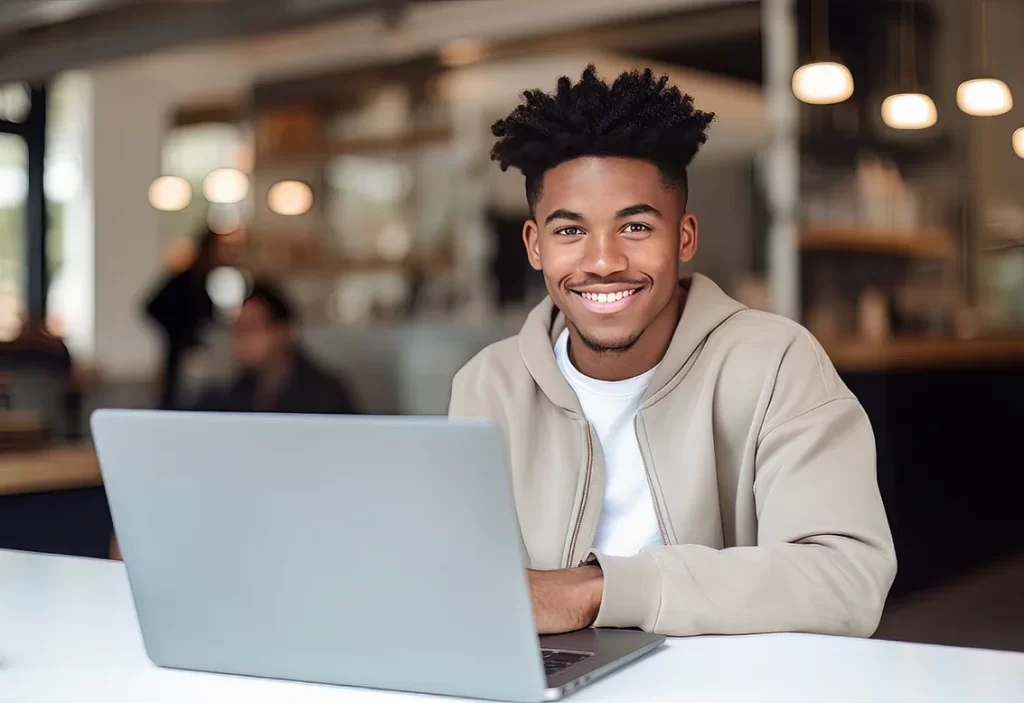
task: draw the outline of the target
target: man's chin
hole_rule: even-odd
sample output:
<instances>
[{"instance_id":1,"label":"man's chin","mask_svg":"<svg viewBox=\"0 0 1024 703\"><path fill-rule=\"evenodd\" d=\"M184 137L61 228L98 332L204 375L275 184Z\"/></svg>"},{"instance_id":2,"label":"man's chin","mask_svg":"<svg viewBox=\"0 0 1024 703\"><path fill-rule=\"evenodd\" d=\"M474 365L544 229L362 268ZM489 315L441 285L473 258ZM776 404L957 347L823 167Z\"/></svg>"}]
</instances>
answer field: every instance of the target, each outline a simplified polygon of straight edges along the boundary
<instances>
[{"instance_id":1,"label":"man's chin","mask_svg":"<svg viewBox=\"0 0 1024 703\"><path fill-rule=\"evenodd\" d=\"M576 329L579 340L590 351L601 353L620 353L625 352L632 348L640 338L641 333L613 332L582 329L577 325Z\"/></svg>"}]
</instances>

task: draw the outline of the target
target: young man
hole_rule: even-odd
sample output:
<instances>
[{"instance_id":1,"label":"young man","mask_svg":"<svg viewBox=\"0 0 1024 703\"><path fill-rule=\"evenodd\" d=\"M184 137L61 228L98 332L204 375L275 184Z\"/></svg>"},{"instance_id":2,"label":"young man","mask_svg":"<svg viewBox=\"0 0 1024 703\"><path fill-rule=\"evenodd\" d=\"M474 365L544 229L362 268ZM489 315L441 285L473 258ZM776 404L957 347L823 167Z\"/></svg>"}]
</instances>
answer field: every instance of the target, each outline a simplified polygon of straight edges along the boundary
<instances>
[{"instance_id":1,"label":"young man","mask_svg":"<svg viewBox=\"0 0 1024 703\"><path fill-rule=\"evenodd\" d=\"M537 626L542 633L565 632L589 626L635 628L672 635L793 631L869 636L876 628L897 563L876 480L874 439L867 417L818 344L803 328L788 319L744 308L703 276L678 281L678 263L692 260L698 245L698 221L687 209L687 169L714 116L694 109L692 98L648 71L624 73L609 87L590 66L575 85L563 76L554 95L532 90L509 116L494 125L493 159L524 172L531 215L522 232L530 262L545 278L549 297L531 312L518 337L491 345L460 370L454 381L450 414L490 418L504 431Z\"/></svg>"}]
</instances>

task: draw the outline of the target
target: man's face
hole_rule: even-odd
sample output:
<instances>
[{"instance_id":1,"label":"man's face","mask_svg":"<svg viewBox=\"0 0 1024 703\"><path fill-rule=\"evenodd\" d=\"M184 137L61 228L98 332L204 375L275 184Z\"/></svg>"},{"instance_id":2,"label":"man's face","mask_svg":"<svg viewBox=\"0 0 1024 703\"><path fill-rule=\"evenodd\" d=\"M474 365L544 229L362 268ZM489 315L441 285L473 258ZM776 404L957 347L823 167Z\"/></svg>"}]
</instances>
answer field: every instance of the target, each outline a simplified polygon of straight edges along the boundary
<instances>
[{"instance_id":1,"label":"man's face","mask_svg":"<svg viewBox=\"0 0 1024 703\"><path fill-rule=\"evenodd\" d=\"M666 184L656 165L635 159L604 157L586 157L568 161L546 172L535 208L535 219L525 223L523 235L531 265L543 273L550 296L586 346L597 351L627 350L658 317L672 309L677 291L679 263L691 260L697 250L697 218L684 212L683 194Z\"/></svg>"},{"instance_id":2,"label":"man's face","mask_svg":"<svg viewBox=\"0 0 1024 703\"><path fill-rule=\"evenodd\" d=\"M260 369L289 349L291 338L290 327L285 323L273 320L265 304L258 300L249 300L243 304L231 327L231 337L235 360L243 369Z\"/></svg>"}]
</instances>

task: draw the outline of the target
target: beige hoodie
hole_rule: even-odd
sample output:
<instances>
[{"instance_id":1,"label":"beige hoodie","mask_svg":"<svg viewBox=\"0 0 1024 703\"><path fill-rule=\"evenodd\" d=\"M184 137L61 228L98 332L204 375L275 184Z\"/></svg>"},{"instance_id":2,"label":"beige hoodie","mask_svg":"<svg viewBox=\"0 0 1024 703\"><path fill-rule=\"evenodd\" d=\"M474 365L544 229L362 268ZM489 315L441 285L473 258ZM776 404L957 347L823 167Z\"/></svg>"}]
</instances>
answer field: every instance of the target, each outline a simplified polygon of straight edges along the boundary
<instances>
[{"instance_id":1,"label":"beige hoodie","mask_svg":"<svg viewBox=\"0 0 1024 703\"><path fill-rule=\"evenodd\" d=\"M450 415L493 419L504 432L524 550L531 568L550 569L575 566L595 556L604 571L604 596L595 626L641 629L671 635L719 634L791 631L870 636L876 628L896 567L894 548L877 485L873 433L861 405L846 388L819 344L799 324L775 315L747 309L699 274L681 284L690 288L681 321L636 415L635 426L664 543L627 558L590 553L601 509L604 474L600 447L573 391L558 370L552 346L566 323L548 298L531 312L519 335L484 349L455 376Z\"/></svg>"}]
</instances>

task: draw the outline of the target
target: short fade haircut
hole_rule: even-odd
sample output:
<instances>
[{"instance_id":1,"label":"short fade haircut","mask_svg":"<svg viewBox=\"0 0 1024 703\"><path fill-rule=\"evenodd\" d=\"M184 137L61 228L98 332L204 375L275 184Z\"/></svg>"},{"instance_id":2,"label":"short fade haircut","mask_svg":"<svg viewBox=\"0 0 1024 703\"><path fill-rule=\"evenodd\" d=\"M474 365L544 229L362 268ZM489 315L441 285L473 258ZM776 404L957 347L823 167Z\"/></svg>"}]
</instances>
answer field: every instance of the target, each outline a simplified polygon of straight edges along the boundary
<instances>
[{"instance_id":1,"label":"short fade haircut","mask_svg":"<svg viewBox=\"0 0 1024 703\"><path fill-rule=\"evenodd\" d=\"M668 76L655 77L652 69L625 71L610 85L601 80L591 63L574 85L568 77L560 77L553 95L537 90L526 91L520 104L506 117L493 124L492 133L497 139L490 156L504 171L513 166L526 176L526 195L532 214L539 198L542 179L546 171L572 159L588 156L603 156L633 158L653 163L659 169L667 185L679 189L685 202L688 188L686 171L701 145L706 142L708 127L715 117L714 113L696 110L691 96L668 84Z\"/></svg>"},{"instance_id":2,"label":"short fade haircut","mask_svg":"<svg viewBox=\"0 0 1024 703\"><path fill-rule=\"evenodd\" d=\"M291 324L295 322L296 316L294 308L280 288L276 285L268 281L257 281L252 287L244 302L260 302L268 311L271 321L280 324Z\"/></svg>"}]
</instances>

